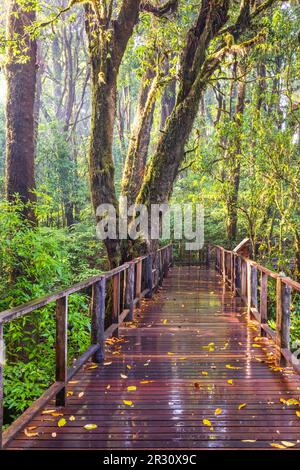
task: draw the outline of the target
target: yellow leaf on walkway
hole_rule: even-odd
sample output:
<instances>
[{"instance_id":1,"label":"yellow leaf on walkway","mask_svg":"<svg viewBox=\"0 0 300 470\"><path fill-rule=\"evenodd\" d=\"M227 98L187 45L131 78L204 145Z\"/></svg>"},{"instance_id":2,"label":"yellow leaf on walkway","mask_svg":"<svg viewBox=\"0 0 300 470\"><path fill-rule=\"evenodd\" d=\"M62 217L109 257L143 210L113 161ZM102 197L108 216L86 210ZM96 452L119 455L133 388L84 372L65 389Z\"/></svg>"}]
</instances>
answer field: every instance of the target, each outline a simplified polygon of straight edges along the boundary
<instances>
[{"instance_id":1,"label":"yellow leaf on walkway","mask_svg":"<svg viewBox=\"0 0 300 470\"><path fill-rule=\"evenodd\" d=\"M275 443L270 443L270 446L280 449L285 449L287 448L283 445Z\"/></svg>"},{"instance_id":2,"label":"yellow leaf on walkway","mask_svg":"<svg viewBox=\"0 0 300 470\"><path fill-rule=\"evenodd\" d=\"M164 319L163 322L163 324L167 324L168 320L166 319Z\"/></svg>"},{"instance_id":3,"label":"yellow leaf on walkway","mask_svg":"<svg viewBox=\"0 0 300 470\"><path fill-rule=\"evenodd\" d=\"M241 367L235 366L229 365L231 364L226 364L226 368L228 369L237 370L241 369Z\"/></svg>"},{"instance_id":4,"label":"yellow leaf on walkway","mask_svg":"<svg viewBox=\"0 0 300 470\"><path fill-rule=\"evenodd\" d=\"M256 440L246 439L245 439L240 442L246 442L251 443L256 442Z\"/></svg>"},{"instance_id":5,"label":"yellow leaf on walkway","mask_svg":"<svg viewBox=\"0 0 300 470\"><path fill-rule=\"evenodd\" d=\"M66 419L62 418L58 421L57 425L58 423L58 427L62 427L65 426L66 422L67 423Z\"/></svg>"},{"instance_id":6,"label":"yellow leaf on walkway","mask_svg":"<svg viewBox=\"0 0 300 470\"><path fill-rule=\"evenodd\" d=\"M207 376L208 374L208 372L204 371L203 371L200 373L204 376Z\"/></svg>"},{"instance_id":7,"label":"yellow leaf on walkway","mask_svg":"<svg viewBox=\"0 0 300 470\"><path fill-rule=\"evenodd\" d=\"M83 427L87 430L92 430L97 428L98 426L95 424L88 424Z\"/></svg>"},{"instance_id":8,"label":"yellow leaf on walkway","mask_svg":"<svg viewBox=\"0 0 300 470\"><path fill-rule=\"evenodd\" d=\"M203 419L203 421L202 421L204 425L209 426L211 427L212 425L211 421L207 419Z\"/></svg>"},{"instance_id":9,"label":"yellow leaf on walkway","mask_svg":"<svg viewBox=\"0 0 300 470\"><path fill-rule=\"evenodd\" d=\"M296 411L297 418L298 416L300 419L300 411Z\"/></svg>"},{"instance_id":10,"label":"yellow leaf on walkway","mask_svg":"<svg viewBox=\"0 0 300 470\"><path fill-rule=\"evenodd\" d=\"M128 406L132 406L133 404L133 402L129 400L123 400L123 403Z\"/></svg>"},{"instance_id":11,"label":"yellow leaf on walkway","mask_svg":"<svg viewBox=\"0 0 300 470\"><path fill-rule=\"evenodd\" d=\"M230 379L226 381L228 382L227 383L231 385L233 385L233 381L234 380Z\"/></svg>"},{"instance_id":12,"label":"yellow leaf on walkway","mask_svg":"<svg viewBox=\"0 0 300 470\"><path fill-rule=\"evenodd\" d=\"M217 408L214 413L216 417L217 416L220 415L223 411L221 408Z\"/></svg>"},{"instance_id":13,"label":"yellow leaf on walkway","mask_svg":"<svg viewBox=\"0 0 300 470\"><path fill-rule=\"evenodd\" d=\"M238 408L240 410L246 407L248 405L245 403L243 403L239 405Z\"/></svg>"},{"instance_id":14,"label":"yellow leaf on walkway","mask_svg":"<svg viewBox=\"0 0 300 470\"><path fill-rule=\"evenodd\" d=\"M137 387L135 386L131 386L127 387L128 392L129 391L133 391L137 390Z\"/></svg>"},{"instance_id":15,"label":"yellow leaf on walkway","mask_svg":"<svg viewBox=\"0 0 300 470\"><path fill-rule=\"evenodd\" d=\"M31 438L32 437L36 437L40 434L37 432L30 432L29 429L25 428L24 431L24 433L26 436Z\"/></svg>"},{"instance_id":16,"label":"yellow leaf on walkway","mask_svg":"<svg viewBox=\"0 0 300 470\"><path fill-rule=\"evenodd\" d=\"M71 415L73 416L70 416L69 420L71 421L75 421L76 417L75 419L75 416Z\"/></svg>"},{"instance_id":17,"label":"yellow leaf on walkway","mask_svg":"<svg viewBox=\"0 0 300 470\"><path fill-rule=\"evenodd\" d=\"M287 447L293 447L297 444L292 442L286 441L281 441L282 444Z\"/></svg>"},{"instance_id":18,"label":"yellow leaf on walkway","mask_svg":"<svg viewBox=\"0 0 300 470\"><path fill-rule=\"evenodd\" d=\"M42 415L45 415L54 413L56 410L54 409L47 409L49 410L44 410L42 413Z\"/></svg>"}]
</instances>

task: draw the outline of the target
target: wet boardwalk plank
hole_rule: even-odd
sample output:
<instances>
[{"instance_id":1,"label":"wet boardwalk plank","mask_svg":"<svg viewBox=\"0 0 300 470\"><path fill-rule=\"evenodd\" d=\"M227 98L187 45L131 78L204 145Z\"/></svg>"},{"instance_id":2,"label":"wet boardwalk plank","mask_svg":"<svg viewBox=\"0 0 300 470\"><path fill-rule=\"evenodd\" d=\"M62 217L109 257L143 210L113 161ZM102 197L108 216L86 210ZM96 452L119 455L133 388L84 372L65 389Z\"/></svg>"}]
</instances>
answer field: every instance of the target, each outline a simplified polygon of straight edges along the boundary
<instances>
[{"instance_id":1,"label":"wet boardwalk plank","mask_svg":"<svg viewBox=\"0 0 300 470\"><path fill-rule=\"evenodd\" d=\"M9 445L10 449L141 449L236 448L272 448L271 444L288 441L300 448L300 419L296 413L299 407L282 403L279 399L300 398L300 379L290 368L274 371L272 342L265 339L255 339L258 333L253 322L249 321L246 310L222 283L218 274L213 270L207 270L196 267L176 267L171 269L162 289L151 301L143 301L141 310L136 312L135 321L120 328L120 340L107 345L106 365L97 366L89 363L76 375L68 387L69 395L65 409L56 408L50 403L47 410L55 410L55 414L39 414L27 428L38 436L28 437L21 431ZM58 421L65 418L67 424L58 428ZM84 426L90 424L97 425L89 431Z\"/></svg>"}]
</instances>

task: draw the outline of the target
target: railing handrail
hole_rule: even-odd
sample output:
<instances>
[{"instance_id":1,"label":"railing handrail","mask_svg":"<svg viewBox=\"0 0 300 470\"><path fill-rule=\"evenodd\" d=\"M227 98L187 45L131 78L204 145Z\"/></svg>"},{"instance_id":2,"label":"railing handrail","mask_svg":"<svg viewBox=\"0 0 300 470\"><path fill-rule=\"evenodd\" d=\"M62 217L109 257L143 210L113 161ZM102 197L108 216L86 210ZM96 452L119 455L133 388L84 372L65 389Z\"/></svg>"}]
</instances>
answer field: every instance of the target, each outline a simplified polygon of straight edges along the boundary
<instances>
[{"instance_id":1,"label":"railing handrail","mask_svg":"<svg viewBox=\"0 0 300 470\"><path fill-rule=\"evenodd\" d=\"M292 289L300 292L300 283L280 273L277 273L242 255L234 251L228 250L219 245L215 245L216 255L216 268L223 277L223 281L228 283L233 293L241 298L244 303L247 307L249 315L252 315L259 324L261 335L269 337L275 341L276 351L276 360L279 365L290 365L300 374L300 363L298 359L294 357L290 349L290 326L291 304L291 295ZM270 277L276 280L276 327L275 332L268 324L268 278ZM258 272L260 272L260 285L258 285ZM260 297L260 301L258 301L258 293Z\"/></svg>"},{"instance_id":2,"label":"railing handrail","mask_svg":"<svg viewBox=\"0 0 300 470\"><path fill-rule=\"evenodd\" d=\"M94 362L102 363L105 356L105 340L111 336L126 319L130 321L134 320L134 306L140 306L140 302L143 297L151 298L153 290L162 285L163 278L167 276L168 271L173 259L172 249L173 245L171 243L153 252L139 257L127 262L116 268L92 277L64 289L4 311L0 313L0 343L3 342L3 327L5 323L26 315L55 301L56 305L56 341L55 345L56 359L56 381L2 434L3 416L3 366L0 362L0 448L6 446L9 442L52 398L56 397L56 405L61 406L65 405L67 395L66 390L67 383L84 364L92 357ZM91 346L68 368L67 360L68 356L68 296L92 286L91 309ZM105 320L106 306L105 301L107 280L112 280L112 309L110 313L111 324L105 329ZM125 273L121 278L120 273ZM123 298L120 292L124 293Z\"/></svg>"},{"instance_id":3,"label":"railing handrail","mask_svg":"<svg viewBox=\"0 0 300 470\"><path fill-rule=\"evenodd\" d=\"M249 258L243 256L237 253L232 250L225 249L225 248L219 245L214 245L215 248L218 248L229 254L235 254L233 255L238 256L246 262L250 263L251 266L255 266L260 272L262 272L275 279L279 278L278 277L287 285L298 291L300 291L300 283L287 276L283 276L279 273L272 270L264 266Z\"/></svg>"}]
</instances>

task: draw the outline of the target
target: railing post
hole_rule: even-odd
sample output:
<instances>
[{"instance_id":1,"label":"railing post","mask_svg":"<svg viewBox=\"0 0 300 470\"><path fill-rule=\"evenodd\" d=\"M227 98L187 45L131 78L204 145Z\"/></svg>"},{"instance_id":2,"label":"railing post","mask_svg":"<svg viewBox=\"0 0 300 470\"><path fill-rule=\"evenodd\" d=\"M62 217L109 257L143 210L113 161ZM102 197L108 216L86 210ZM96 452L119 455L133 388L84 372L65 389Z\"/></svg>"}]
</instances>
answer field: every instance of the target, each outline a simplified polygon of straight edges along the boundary
<instances>
[{"instance_id":1,"label":"railing post","mask_svg":"<svg viewBox=\"0 0 300 470\"><path fill-rule=\"evenodd\" d=\"M105 328L105 314L106 280L104 276L100 281L96 282L92 287L92 302L91 325L91 336L93 345L98 344L99 348L93 356L93 361L96 363L101 363L105 358L104 334Z\"/></svg>"},{"instance_id":2,"label":"railing post","mask_svg":"<svg viewBox=\"0 0 300 470\"><path fill-rule=\"evenodd\" d=\"M64 296L56 301L56 381L65 383L65 386L56 394L56 406L65 406L66 398L67 367L68 347L67 331L68 309L68 297Z\"/></svg>"},{"instance_id":3,"label":"railing post","mask_svg":"<svg viewBox=\"0 0 300 470\"><path fill-rule=\"evenodd\" d=\"M241 295L241 258L240 256L236 254L235 257L235 293Z\"/></svg>"},{"instance_id":4,"label":"railing post","mask_svg":"<svg viewBox=\"0 0 300 470\"><path fill-rule=\"evenodd\" d=\"M247 261L246 264L246 277L247 295L247 306L248 312L250 312L251 306L251 301L252 283L252 277L251 273L252 271L252 267L249 261Z\"/></svg>"},{"instance_id":5,"label":"railing post","mask_svg":"<svg viewBox=\"0 0 300 470\"><path fill-rule=\"evenodd\" d=\"M260 288L260 311L261 331L261 336L266 336L267 334L263 328L262 326L267 323L267 300L268 280L268 276L266 273L262 272L261 271Z\"/></svg>"},{"instance_id":6,"label":"railing post","mask_svg":"<svg viewBox=\"0 0 300 470\"><path fill-rule=\"evenodd\" d=\"M170 266L173 266L173 244L171 244L169 249L170 251Z\"/></svg>"},{"instance_id":7,"label":"railing post","mask_svg":"<svg viewBox=\"0 0 300 470\"><path fill-rule=\"evenodd\" d=\"M129 321L133 321L134 317L134 306L133 302L134 300L134 291L135 269L135 263L130 261L127 271L126 283L125 302L125 308L129 309L129 313L128 318Z\"/></svg>"},{"instance_id":8,"label":"railing post","mask_svg":"<svg viewBox=\"0 0 300 470\"><path fill-rule=\"evenodd\" d=\"M159 286L162 286L163 280L163 266L162 255L162 251L160 250L158 254L158 258L159 264L158 262L159 268L159 276L158 278Z\"/></svg>"},{"instance_id":9,"label":"railing post","mask_svg":"<svg viewBox=\"0 0 300 470\"><path fill-rule=\"evenodd\" d=\"M246 299L247 289L247 266L245 261L243 260L241 260L241 296L243 299L244 300Z\"/></svg>"},{"instance_id":10,"label":"railing post","mask_svg":"<svg viewBox=\"0 0 300 470\"><path fill-rule=\"evenodd\" d=\"M167 278L168 274L168 268L169 270L168 262L167 249L164 249L162 253L163 253L163 278Z\"/></svg>"},{"instance_id":11,"label":"railing post","mask_svg":"<svg viewBox=\"0 0 300 470\"><path fill-rule=\"evenodd\" d=\"M278 356L277 357L278 363L285 365L287 360L281 355L281 349L290 349L290 314L291 292L291 287L282 282L282 276L278 276L276 284L276 343Z\"/></svg>"},{"instance_id":12,"label":"railing post","mask_svg":"<svg viewBox=\"0 0 300 470\"><path fill-rule=\"evenodd\" d=\"M258 285L257 278L257 270L256 266L252 266L251 273L251 306L255 308L257 310L258 303L257 298L257 283Z\"/></svg>"},{"instance_id":13,"label":"railing post","mask_svg":"<svg viewBox=\"0 0 300 470\"><path fill-rule=\"evenodd\" d=\"M143 261L139 260L136 265L136 296L138 299L137 303L137 307L140 307L141 293L142 274L142 262Z\"/></svg>"},{"instance_id":14,"label":"railing post","mask_svg":"<svg viewBox=\"0 0 300 470\"><path fill-rule=\"evenodd\" d=\"M225 263L225 251L223 247L222 250L222 271L223 281L225 284L226 280L226 276Z\"/></svg>"},{"instance_id":15,"label":"railing post","mask_svg":"<svg viewBox=\"0 0 300 470\"><path fill-rule=\"evenodd\" d=\"M234 265L235 257L234 259L234 254L231 250L230 257L230 265L231 283L231 289L233 293L235 290L235 272Z\"/></svg>"},{"instance_id":16,"label":"railing post","mask_svg":"<svg viewBox=\"0 0 300 470\"><path fill-rule=\"evenodd\" d=\"M4 324L0 323L0 451L2 448L2 442L3 420L3 410L4 412L3 405L4 390L3 375L3 370L5 358L4 340L3 331L3 325Z\"/></svg>"},{"instance_id":17,"label":"railing post","mask_svg":"<svg viewBox=\"0 0 300 470\"><path fill-rule=\"evenodd\" d=\"M112 323L117 324L119 323L120 305L120 273L118 273L113 276L113 298L112 319ZM118 336L118 330L117 329L114 336Z\"/></svg>"},{"instance_id":18,"label":"railing post","mask_svg":"<svg viewBox=\"0 0 300 470\"><path fill-rule=\"evenodd\" d=\"M153 263L152 259L152 254L149 254L147 258L146 259L146 288L149 289L148 293L144 296L149 299L151 299L152 298L153 288L152 267Z\"/></svg>"}]
</instances>

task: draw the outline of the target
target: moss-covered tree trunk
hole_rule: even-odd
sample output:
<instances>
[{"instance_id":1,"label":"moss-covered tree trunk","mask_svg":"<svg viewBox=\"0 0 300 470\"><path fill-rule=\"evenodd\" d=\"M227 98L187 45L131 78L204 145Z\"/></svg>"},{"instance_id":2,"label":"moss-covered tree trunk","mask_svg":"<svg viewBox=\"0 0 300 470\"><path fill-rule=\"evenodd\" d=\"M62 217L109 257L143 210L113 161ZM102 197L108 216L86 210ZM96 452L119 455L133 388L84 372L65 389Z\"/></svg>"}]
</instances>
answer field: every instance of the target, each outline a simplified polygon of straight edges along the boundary
<instances>
[{"instance_id":1,"label":"moss-covered tree trunk","mask_svg":"<svg viewBox=\"0 0 300 470\"><path fill-rule=\"evenodd\" d=\"M8 40L6 69L7 87L6 122L7 128L6 151L6 190L8 200L14 201L16 193L24 203L36 201L36 197L34 193L35 185L34 158L35 154L35 133L34 110L36 82L36 64L37 50L36 41L31 39L28 29L35 20L36 13L32 6L32 1L25 1L20 5L18 1L12 0L8 4L7 27L7 42ZM35 219L33 209L25 209L24 215L31 220ZM24 50L26 57L24 61Z\"/></svg>"},{"instance_id":2,"label":"moss-covered tree trunk","mask_svg":"<svg viewBox=\"0 0 300 470\"><path fill-rule=\"evenodd\" d=\"M154 111L155 101L157 90L157 84L155 68L150 65L147 69L142 79L138 99L136 113L136 118L134 127L130 137L130 141L123 174L122 183L122 195L127 197L129 206L134 203L139 192L142 182L147 159Z\"/></svg>"}]
</instances>

